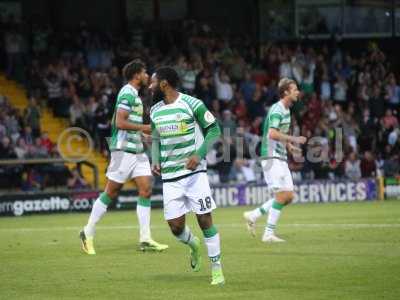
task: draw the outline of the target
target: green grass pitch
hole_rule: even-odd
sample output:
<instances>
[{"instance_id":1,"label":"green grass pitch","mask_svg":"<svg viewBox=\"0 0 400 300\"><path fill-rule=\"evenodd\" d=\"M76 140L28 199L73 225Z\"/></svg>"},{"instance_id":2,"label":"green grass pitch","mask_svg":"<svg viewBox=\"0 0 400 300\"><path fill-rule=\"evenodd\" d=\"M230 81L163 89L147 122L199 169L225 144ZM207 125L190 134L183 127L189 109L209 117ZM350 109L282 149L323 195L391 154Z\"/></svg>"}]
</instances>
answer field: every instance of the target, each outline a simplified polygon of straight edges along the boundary
<instances>
[{"instance_id":1,"label":"green grass pitch","mask_svg":"<svg viewBox=\"0 0 400 300\"><path fill-rule=\"evenodd\" d=\"M0 299L212 299L297 299L400 299L400 201L379 202L293 205L284 209L278 229L279 236L286 239L288 243L268 245L260 241L265 221L259 220L257 238L249 237L242 220L243 211L250 208L221 208L215 212L214 219L220 231L222 243L222 255L226 284L221 287L211 287L209 264L204 246L202 271L193 274L189 269L188 249L174 239L163 220L161 210L152 210L153 238L170 245L170 249L162 253L141 253L136 250L138 232L136 214L132 212L109 212L99 225L95 242L97 255L90 257L81 252L78 237L79 228L87 221L88 213L32 216L0 219ZM190 216L187 222L197 235L201 235L194 218Z\"/></svg>"}]
</instances>

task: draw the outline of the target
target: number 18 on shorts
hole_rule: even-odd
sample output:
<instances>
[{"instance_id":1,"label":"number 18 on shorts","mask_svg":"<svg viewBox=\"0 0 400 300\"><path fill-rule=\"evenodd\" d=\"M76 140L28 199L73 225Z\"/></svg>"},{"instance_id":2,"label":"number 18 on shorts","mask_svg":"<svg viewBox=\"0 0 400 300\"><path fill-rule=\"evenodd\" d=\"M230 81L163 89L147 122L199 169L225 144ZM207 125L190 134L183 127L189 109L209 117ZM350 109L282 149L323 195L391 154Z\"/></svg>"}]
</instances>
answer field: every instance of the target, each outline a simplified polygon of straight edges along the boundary
<instances>
[{"instance_id":1,"label":"number 18 on shorts","mask_svg":"<svg viewBox=\"0 0 400 300\"><path fill-rule=\"evenodd\" d=\"M176 181L166 182L163 183L164 214L166 220L175 219L189 212L193 212L200 215L208 213L215 209L216 205L212 195L208 180L207 174L204 172L200 172Z\"/></svg>"}]
</instances>

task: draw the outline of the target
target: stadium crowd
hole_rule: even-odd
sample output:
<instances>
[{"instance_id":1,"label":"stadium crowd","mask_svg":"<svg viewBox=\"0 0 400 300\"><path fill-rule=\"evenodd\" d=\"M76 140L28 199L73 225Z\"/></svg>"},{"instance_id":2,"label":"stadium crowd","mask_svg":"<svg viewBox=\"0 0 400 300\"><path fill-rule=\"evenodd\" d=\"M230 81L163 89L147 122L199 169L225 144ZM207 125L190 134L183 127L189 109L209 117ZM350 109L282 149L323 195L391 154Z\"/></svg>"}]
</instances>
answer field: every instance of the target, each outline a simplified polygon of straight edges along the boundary
<instances>
[{"instance_id":1,"label":"stadium crowd","mask_svg":"<svg viewBox=\"0 0 400 300\"><path fill-rule=\"evenodd\" d=\"M210 27L187 21L182 26L175 28L158 28L157 34L149 34L155 28L138 28L127 37L92 31L84 23L74 32L57 33L48 26L35 24L30 31L30 39L15 27L3 32L6 53L8 58L7 75L13 78L18 62L29 57L29 63L22 73L32 101L23 116L11 108L0 111L0 134L2 138L2 149L12 148L18 158L42 155L58 155L52 149L52 144L38 126L39 106L48 105L58 117L69 118L71 125L81 127L91 133L99 150L107 155L106 137L109 136L114 102L119 89L124 84L120 68L131 59L139 57L146 62L150 74L159 66L167 64L175 67L181 77L181 90L202 99L219 121L224 133L222 141L215 146L207 157L212 182L256 181L261 179L257 159L261 137L263 120L270 106L279 99L277 85L280 77L294 78L301 89L301 98L292 109L292 133L310 138L303 150L305 159L289 156L289 164L296 181L307 179L357 179L382 175L393 177L400 175L399 140L400 87L397 82L399 74L395 73L389 59L376 43L370 43L363 52L353 53L339 44L329 47L327 43L317 47L299 44L270 43L258 48L247 38L224 38L212 31ZM147 111L151 105L151 96L143 90L143 97ZM32 144L35 150L16 150ZM16 55L13 51L16 47L22 50ZM0 150L3 157L7 151Z\"/></svg>"}]
</instances>

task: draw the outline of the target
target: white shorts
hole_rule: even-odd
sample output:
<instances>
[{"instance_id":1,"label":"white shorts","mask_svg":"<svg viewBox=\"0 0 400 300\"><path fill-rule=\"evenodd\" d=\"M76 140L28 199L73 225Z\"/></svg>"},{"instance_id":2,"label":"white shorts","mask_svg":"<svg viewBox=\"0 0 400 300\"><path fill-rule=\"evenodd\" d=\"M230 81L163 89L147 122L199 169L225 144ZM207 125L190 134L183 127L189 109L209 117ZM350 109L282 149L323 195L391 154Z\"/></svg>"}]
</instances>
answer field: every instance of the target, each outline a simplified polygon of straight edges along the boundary
<instances>
[{"instance_id":1,"label":"white shorts","mask_svg":"<svg viewBox=\"0 0 400 300\"><path fill-rule=\"evenodd\" d=\"M145 153L137 154L130 153L122 151L112 151L110 163L107 169L106 177L111 180L122 184L131 179L136 177L143 176L152 176L151 169L148 157Z\"/></svg>"},{"instance_id":2,"label":"white shorts","mask_svg":"<svg viewBox=\"0 0 400 300\"><path fill-rule=\"evenodd\" d=\"M168 220L177 218L191 211L199 215L208 213L215 209L216 205L211 192L207 175L205 172L200 172L176 181L166 182L163 183L163 193L164 215L165 219Z\"/></svg>"},{"instance_id":3,"label":"white shorts","mask_svg":"<svg viewBox=\"0 0 400 300\"><path fill-rule=\"evenodd\" d=\"M263 172L265 180L268 186L273 192L288 191L293 191L294 189L292 177L287 162L279 159L268 159L262 161Z\"/></svg>"}]
</instances>

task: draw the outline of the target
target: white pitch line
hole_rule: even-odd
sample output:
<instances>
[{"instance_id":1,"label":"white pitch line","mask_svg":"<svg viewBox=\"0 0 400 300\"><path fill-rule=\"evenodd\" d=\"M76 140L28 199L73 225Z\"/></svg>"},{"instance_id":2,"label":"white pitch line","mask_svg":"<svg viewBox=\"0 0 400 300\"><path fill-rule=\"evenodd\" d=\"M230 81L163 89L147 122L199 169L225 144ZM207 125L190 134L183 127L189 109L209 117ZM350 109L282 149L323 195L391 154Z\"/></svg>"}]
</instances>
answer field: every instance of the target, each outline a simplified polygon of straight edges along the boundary
<instances>
[{"instance_id":1,"label":"white pitch line","mask_svg":"<svg viewBox=\"0 0 400 300\"><path fill-rule=\"evenodd\" d=\"M278 227L289 227L312 228L326 228L330 227L339 228L351 228L349 229L358 228L400 228L400 223L374 224L314 224L306 223L308 224L295 223L290 224L283 224ZM74 226L67 226L65 227L52 227L22 228L0 228L0 232L40 232L63 231L78 231L82 229L82 227ZM97 230L130 230L137 229L140 227L137 225L115 225L113 226L97 226ZM241 228L246 225L243 223L232 223L230 224L216 224L217 227L222 228ZM151 229L165 230L169 230L168 226L153 225ZM261 224L257 227L263 227Z\"/></svg>"}]
</instances>

